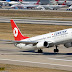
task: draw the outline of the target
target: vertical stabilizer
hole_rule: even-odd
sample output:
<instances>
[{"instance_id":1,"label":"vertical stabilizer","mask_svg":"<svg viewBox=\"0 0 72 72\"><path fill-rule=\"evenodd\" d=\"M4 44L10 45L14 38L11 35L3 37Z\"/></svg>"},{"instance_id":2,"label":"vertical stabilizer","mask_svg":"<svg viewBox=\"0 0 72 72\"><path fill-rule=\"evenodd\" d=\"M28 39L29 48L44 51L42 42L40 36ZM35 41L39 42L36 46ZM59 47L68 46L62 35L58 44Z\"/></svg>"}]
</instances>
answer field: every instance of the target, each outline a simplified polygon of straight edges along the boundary
<instances>
[{"instance_id":1,"label":"vertical stabilizer","mask_svg":"<svg viewBox=\"0 0 72 72\"><path fill-rule=\"evenodd\" d=\"M38 0L36 4L34 5L39 5L40 0Z\"/></svg>"},{"instance_id":2,"label":"vertical stabilizer","mask_svg":"<svg viewBox=\"0 0 72 72\"><path fill-rule=\"evenodd\" d=\"M30 37L23 36L16 24L15 24L13 20L10 20L11 22L12 29L15 40L19 41L25 39Z\"/></svg>"},{"instance_id":3,"label":"vertical stabilizer","mask_svg":"<svg viewBox=\"0 0 72 72\"><path fill-rule=\"evenodd\" d=\"M65 0L62 5L66 5L66 0Z\"/></svg>"}]
</instances>

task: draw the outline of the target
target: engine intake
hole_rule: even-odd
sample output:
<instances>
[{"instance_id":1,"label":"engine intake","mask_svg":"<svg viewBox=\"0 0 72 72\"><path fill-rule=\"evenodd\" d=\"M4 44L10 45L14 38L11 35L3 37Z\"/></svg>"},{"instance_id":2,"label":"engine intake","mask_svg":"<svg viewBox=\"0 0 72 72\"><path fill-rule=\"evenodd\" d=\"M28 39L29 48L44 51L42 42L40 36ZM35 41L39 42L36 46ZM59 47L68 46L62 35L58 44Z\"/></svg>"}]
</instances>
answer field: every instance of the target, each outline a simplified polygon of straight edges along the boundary
<instances>
[{"instance_id":1,"label":"engine intake","mask_svg":"<svg viewBox=\"0 0 72 72\"><path fill-rule=\"evenodd\" d=\"M45 41L44 43L44 47L48 48L49 47L49 43Z\"/></svg>"}]
</instances>

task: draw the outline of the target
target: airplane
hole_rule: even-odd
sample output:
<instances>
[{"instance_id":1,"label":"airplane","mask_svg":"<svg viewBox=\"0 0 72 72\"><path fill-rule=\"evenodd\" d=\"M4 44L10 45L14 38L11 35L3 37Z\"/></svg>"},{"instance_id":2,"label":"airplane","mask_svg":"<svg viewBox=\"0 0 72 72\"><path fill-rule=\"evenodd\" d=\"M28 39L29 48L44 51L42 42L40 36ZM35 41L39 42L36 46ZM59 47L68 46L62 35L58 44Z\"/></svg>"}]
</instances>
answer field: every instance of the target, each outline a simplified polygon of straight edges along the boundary
<instances>
[{"instance_id":1,"label":"airplane","mask_svg":"<svg viewBox=\"0 0 72 72\"><path fill-rule=\"evenodd\" d=\"M58 10L56 9L67 7L66 5L40 5L36 7L37 9L46 10L48 9L53 10Z\"/></svg>"},{"instance_id":2,"label":"airplane","mask_svg":"<svg viewBox=\"0 0 72 72\"><path fill-rule=\"evenodd\" d=\"M67 11L71 11L72 9L72 4L68 9L67 7Z\"/></svg>"},{"instance_id":3,"label":"airplane","mask_svg":"<svg viewBox=\"0 0 72 72\"><path fill-rule=\"evenodd\" d=\"M35 8L43 10L49 9L52 10L58 10L56 9L67 7L67 4L66 6L64 1L62 5L39 5Z\"/></svg>"},{"instance_id":4,"label":"airplane","mask_svg":"<svg viewBox=\"0 0 72 72\"><path fill-rule=\"evenodd\" d=\"M19 4L21 2L17 1L13 1L8 0L4 1L0 1L1 4L2 2L3 6L9 5L10 6L15 4Z\"/></svg>"},{"instance_id":5,"label":"airplane","mask_svg":"<svg viewBox=\"0 0 72 72\"><path fill-rule=\"evenodd\" d=\"M16 1L12 1L8 2L10 5L11 7L11 5L20 4L20 2Z\"/></svg>"},{"instance_id":6,"label":"airplane","mask_svg":"<svg viewBox=\"0 0 72 72\"><path fill-rule=\"evenodd\" d=\"M11 8L13 4L14 7L14 5L17 6L20 8L21 6L23 9L23 7L25 8L28 7L26 8L30 7L33 7L33 4L35 8L35 6L40 4L40 0L39 0L36 2L29 2L21 0L18 1L20 2L16 1L10 1L9 4L11 4ZM20 7L19 7L19 6L20 6Z\"/></svg>"},{"instance_id":7,"label":"airplane","mask_svg":"<svg viewBox=\"0 0 72 72\"><path fill-rule=\"evenodd\" d=\"M18 1L22 3L20 4L29 5L34 5L38 3L39 4L40 4L40 0L36 2L37 1L26 1L20 0Z\"/></svg>"},{"instance_id":8,"label":"airplane","mask_svg":"<svg viewBox=\"0 0 72 72\"><path fill-rule=\"evenodd\" d=\"M68 6L71 6L72 5L72 1L69 1L65 0L65 4ZM59 5L63 4L64 1L55 0Z\"/></svg>"},{"instance_id":9,"label":"airplane","mask_svg":"<svg viewBox=\"0 0 72 72\"><path fill-rule=\"evenodd\" d=\"M0 1L0 3L3 3L5 5L9 5L9 6L17 4L23 4L27 5L32 4L36 4L36 0L35 2L29 2L21 0L17 1L13 1L8 0L4 1Z\"/></svg>"},{"instance_id":10,"label":"airplane","mask_svg":"<svg viewBox=\"0 0 72 72\"><path fill-rule=\"evenodd\" d=\"M37 3L33 4L23 5L25 4L20 4L12 5L11 8L14 9L33 9L39 5L40 0L38 0Z\"/></svg>"},{"instance_id":11,"label":"airplane","mask_svg":"<svg viewBox=\"0 0 72 72\"><path fill-rule=\"evenodd\" d=\"M42 53L43 52L42 49L46 48L50 48L55 46L57 48L55 49L54 50L55 54L57 52L59 52L58 46L61 44L62 44L67 48L72 47L72 28L62 30L58 31L45 34L36 36L34 37L30 37L32 38L24 36L23 36L21 32L13 20L11 20L10 19L12 28L14 39L16 40L0 40L0 41L11 42L11 44L13 44L17 47L24 50L38 50L38 53Z\"/></svg>"}]
</instances>

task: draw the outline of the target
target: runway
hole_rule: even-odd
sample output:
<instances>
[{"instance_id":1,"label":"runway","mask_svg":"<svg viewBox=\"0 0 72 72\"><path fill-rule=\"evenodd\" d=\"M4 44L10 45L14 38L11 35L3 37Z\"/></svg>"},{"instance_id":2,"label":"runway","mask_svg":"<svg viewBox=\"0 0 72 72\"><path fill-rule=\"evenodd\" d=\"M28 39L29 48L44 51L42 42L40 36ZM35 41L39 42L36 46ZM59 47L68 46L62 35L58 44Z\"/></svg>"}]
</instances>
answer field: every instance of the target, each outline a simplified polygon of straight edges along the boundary
<instances>
[{"instance_id":1,"label":"runway","mask_svg":"<svg viewBox=\"0 0 72 72\"><path fill-rule=\"evenodd\" d=\"M52 20L42 20L44 19L40 20L30 19L13 19L16 23L20 23L24 24L22 23L31 24L37 24L46 25L44 24L49 25L71 25L72 27L72 21L64 21ZM0 23L9 23L11 19L12 18L2 18L1 16L0 21ZM50 17L50 19L51 19L51 18Z\"/></svg>"},{"instance_id":2,"label":"runway","mask_svg":"<svg viewBox=\"0 0 72 72\"><path fill-rule=\"evenodd\" d=\"M66 48L62 45L59 46L59 48L60 52L58 53L53 53L54 46L53 48L50 48L46 49L48 48L43 49L43 53L38 53L31 51L24 51L13 46L14 45L8 44L10 45L4 44L5 45L1 44L0 45L0 63L10 64L19 65L27 66L36 67L40 67L54 69L58 69L72 71L72 48Z\"/></svg>"}]
</instances>

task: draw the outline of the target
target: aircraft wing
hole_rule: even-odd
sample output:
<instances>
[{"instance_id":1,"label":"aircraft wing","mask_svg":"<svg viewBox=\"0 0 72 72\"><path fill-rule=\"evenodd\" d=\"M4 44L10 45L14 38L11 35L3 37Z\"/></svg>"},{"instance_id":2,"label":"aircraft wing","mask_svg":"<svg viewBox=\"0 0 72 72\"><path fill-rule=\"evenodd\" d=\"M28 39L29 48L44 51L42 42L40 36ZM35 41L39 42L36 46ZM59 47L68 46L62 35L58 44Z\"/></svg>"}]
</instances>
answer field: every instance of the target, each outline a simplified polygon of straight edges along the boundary
<instances>
[{"instance_id":1,"label":"aircraft wing","mask_svg":"<svg viewBox=\"0 0 72 72\"><path fill-rule=\"evenodd\" d=\"M34 41L19 41L7 40L0 40L1 41L7 42L12 44L19 43L31 44L36 44L38 42Z\"/></svg>"}]
</instances>

